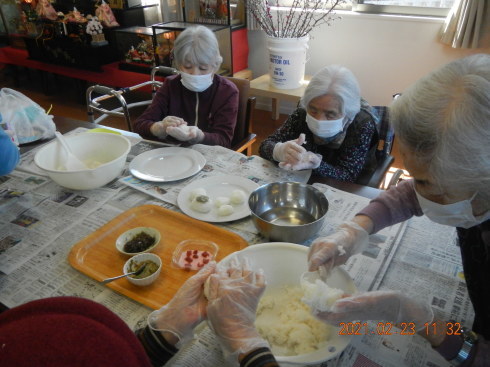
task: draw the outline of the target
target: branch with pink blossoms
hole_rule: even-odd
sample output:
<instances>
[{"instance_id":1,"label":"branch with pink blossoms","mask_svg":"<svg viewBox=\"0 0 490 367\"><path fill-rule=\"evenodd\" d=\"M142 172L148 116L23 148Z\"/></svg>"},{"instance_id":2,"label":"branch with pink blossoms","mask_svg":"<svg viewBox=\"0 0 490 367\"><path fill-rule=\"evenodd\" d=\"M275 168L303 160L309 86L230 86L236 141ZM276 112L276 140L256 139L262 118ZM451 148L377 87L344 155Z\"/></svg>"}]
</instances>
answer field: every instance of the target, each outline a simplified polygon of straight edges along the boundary
<instances>
[{"instance_id":1,"label":"branch with pink blossoms","mask_svg":"<svg viewBox=\"0 0 490 367\"><path fill-rule=\"evenodd\" d=\"M272 37L285 38L298 38L306 36L315 28L322 24L326 24L330 25L332 21L340 18L334 14L334 9L338 6L345 3L345 0L292 0L292 6L281 6L279 0L243 0L248 11L260 27L268 35Z\"/></svg>"}]
</instances>

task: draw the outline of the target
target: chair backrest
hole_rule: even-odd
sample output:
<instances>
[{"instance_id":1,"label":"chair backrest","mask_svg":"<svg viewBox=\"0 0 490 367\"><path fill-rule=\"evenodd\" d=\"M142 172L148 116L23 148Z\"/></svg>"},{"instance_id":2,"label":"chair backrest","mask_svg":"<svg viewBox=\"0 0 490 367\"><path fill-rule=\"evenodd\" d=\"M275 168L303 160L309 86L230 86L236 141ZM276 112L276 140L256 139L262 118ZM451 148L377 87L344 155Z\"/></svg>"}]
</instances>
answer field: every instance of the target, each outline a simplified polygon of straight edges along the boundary
<instances>
[{"instance_id":1,"label":"chair backrest","mask_svg":"<svg viewBox=\"0 0 490 367\"><path fill-rule=\"evenodd\" d=\"M375 169L367 172L363 171L356 181L356 183L372 187L379 188L383 181L385 175L394 161L394 157L391 154L395 137L394 130L389 119L389 110L387 106L372 106L379 138L378 145L375 152L376 164Z\"/></svg>"},{"instance_id":2,"label":"chair backrest","mask_svg":"<svg viewBox=\"0 0 490 367\"><path fill-rule=\"evenodd\" d=\"M239 100L237 117L237 121L231 145L232 149L238 150L241 143L251 135L251 124L255 102L255 97L249 97L250 81L246 79L230 77L225 77L235 84L239 92Z\"/></svg>"},{"instance_id":3,"label":"chair backrest","mask_svg":"<svg viewBox=\"0 0 490 367\"><path fill-rule=\"evenodd\" d=\"M393 127L390 123L389 116L389 108L386 106L373 106L372 108L377 112L378 118L376 121L377 128L379 137L379 141L377 150L376 155L382 157L391 153L393 147L394 137L395 136Z\"/></svg>"}]
</instances>

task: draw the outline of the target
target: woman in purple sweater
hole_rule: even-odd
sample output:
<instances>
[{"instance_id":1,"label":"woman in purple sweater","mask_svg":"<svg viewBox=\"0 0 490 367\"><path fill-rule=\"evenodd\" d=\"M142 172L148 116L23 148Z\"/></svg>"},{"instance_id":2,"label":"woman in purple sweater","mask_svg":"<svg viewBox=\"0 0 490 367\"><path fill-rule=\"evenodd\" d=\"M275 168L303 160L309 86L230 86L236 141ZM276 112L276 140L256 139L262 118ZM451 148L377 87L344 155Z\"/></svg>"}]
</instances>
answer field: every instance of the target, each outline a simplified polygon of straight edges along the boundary
<instances>
[{"instance_id":1,"label":"woman in purple sweater","mask_svg":"<svg viewBox=\"0 0 490 367\"><path fill-rule=\"evenodd\" d=\"M186 144L196 144L219 145L230 148L237 118L238 104L238 91L235 84L223 77L216 74L222 61L217 40L213 32L204 26L189 27L178 36L174 46L173 53L176 66L180 71L180 75L167 77L161 88L157 92L151 104L146 110L135 122L135 131L145 138L163 140L170 137Z\"/></svg>"},{"instance_id":2,"label":"woman in purple sweater","mask_svg":"<svg viewBox=\"0 0 490 367\"><path fill-rule=\"evenodd\" d=\"M418 81L393 103L390 113L405 166L413 178L383 193L355 216L352 221L341 225L338 231L327 237L318 239L312 244L309 254L309 265L311 272L325 266L328 270L346 261L348 257L361 251L368 242L368 236L390 225L424 214L432 221L457 228L465 278L470 298L474 307L475 315L472 331L465 331L461 335L446 335L445 320L434 320L431 307L420 303L397 291L376 291L345 298L336 302L330 312L318 313L319 318L331 323L346 322L354 320L382 320L396 322L414 322L418 330L427 322L440 322L440 332L424 336L452 365L467 366L489 366L490 360L490 124L490 55L478 54L451 62Z\"/></svg>"}]
</instances>

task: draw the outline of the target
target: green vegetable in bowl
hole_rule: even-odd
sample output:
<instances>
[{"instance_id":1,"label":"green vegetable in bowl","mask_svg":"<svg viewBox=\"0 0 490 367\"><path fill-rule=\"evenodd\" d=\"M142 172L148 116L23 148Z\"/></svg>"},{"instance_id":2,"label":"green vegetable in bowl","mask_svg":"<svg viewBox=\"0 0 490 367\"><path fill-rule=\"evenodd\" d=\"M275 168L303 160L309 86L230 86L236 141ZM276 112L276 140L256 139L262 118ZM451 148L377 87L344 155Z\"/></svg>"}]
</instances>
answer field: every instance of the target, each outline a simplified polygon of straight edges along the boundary
<instances>
[{"instance_id":1,"label":"green vegetable in bowl","mask_svg":"<svg viewBox=\"0 0 490 367\"><path fill-rule=\"evenodd\" d=\"M143 232L139 232L141 233L136 234L133 238L124 244L123 250L128 253L136 253L145 251L155 243L155 238L147 233Z\"/></svg>"},{"instance_id":2,"label":"green vegetable in bowl","mask_svg":"<svg viewBox=\"0 0 490 367\"><path fill-rule=\"evenodd\" d=\"M146 265L146 266L142 273L138 274L130 275L129 277L137 279L142 279L147 277L151 275L157 271L159 266L154 262L150 260L147 260L139 262L135 261L131 261L128 268L128 272L134 272Z\"/></svg>"}]
</instances>

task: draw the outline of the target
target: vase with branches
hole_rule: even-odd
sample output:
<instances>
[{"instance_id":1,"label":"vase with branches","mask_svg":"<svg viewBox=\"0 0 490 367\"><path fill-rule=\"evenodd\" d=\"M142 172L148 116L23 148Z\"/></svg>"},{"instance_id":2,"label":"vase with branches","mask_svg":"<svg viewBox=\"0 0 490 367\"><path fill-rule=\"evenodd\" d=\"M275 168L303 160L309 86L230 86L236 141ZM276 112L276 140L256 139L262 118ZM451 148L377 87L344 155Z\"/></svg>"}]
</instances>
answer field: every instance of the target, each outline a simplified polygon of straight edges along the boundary
<instances>
[{"instance_id":1,"label":"vase with branches","mask_svg":"<svg viewBox=\"0 0 490 367\"><path fill-rule=\"evenodd\" d=\"M323 24L330 25L332 21L338 18L334 13L334 9L345 3L345 0L293 0L291 6L282 6L281 0L247 0L246 2L248 11L260 28L270 37L289 38L300 38L309 35L313 29Z\"/></svg>"},{"instance_id":2,"label":"vase with branches","mask_svg":"<svg viewBox=\"0 0 490 367\"><path fill-rule=\"evenodd\" d=\"M346 2L344 0L246 0L246 8L257 24L265 33L267 37L267 45L269 53L269 73L271 86L280 89L292 89L299 88L304 78L306 61L306 55L310 33L315 28L323 24L330 25L332 21L338 18L333 11L338 6ZM284 1L292 1L290 6L284 6Z\"/></svg>"}]
</instances>

